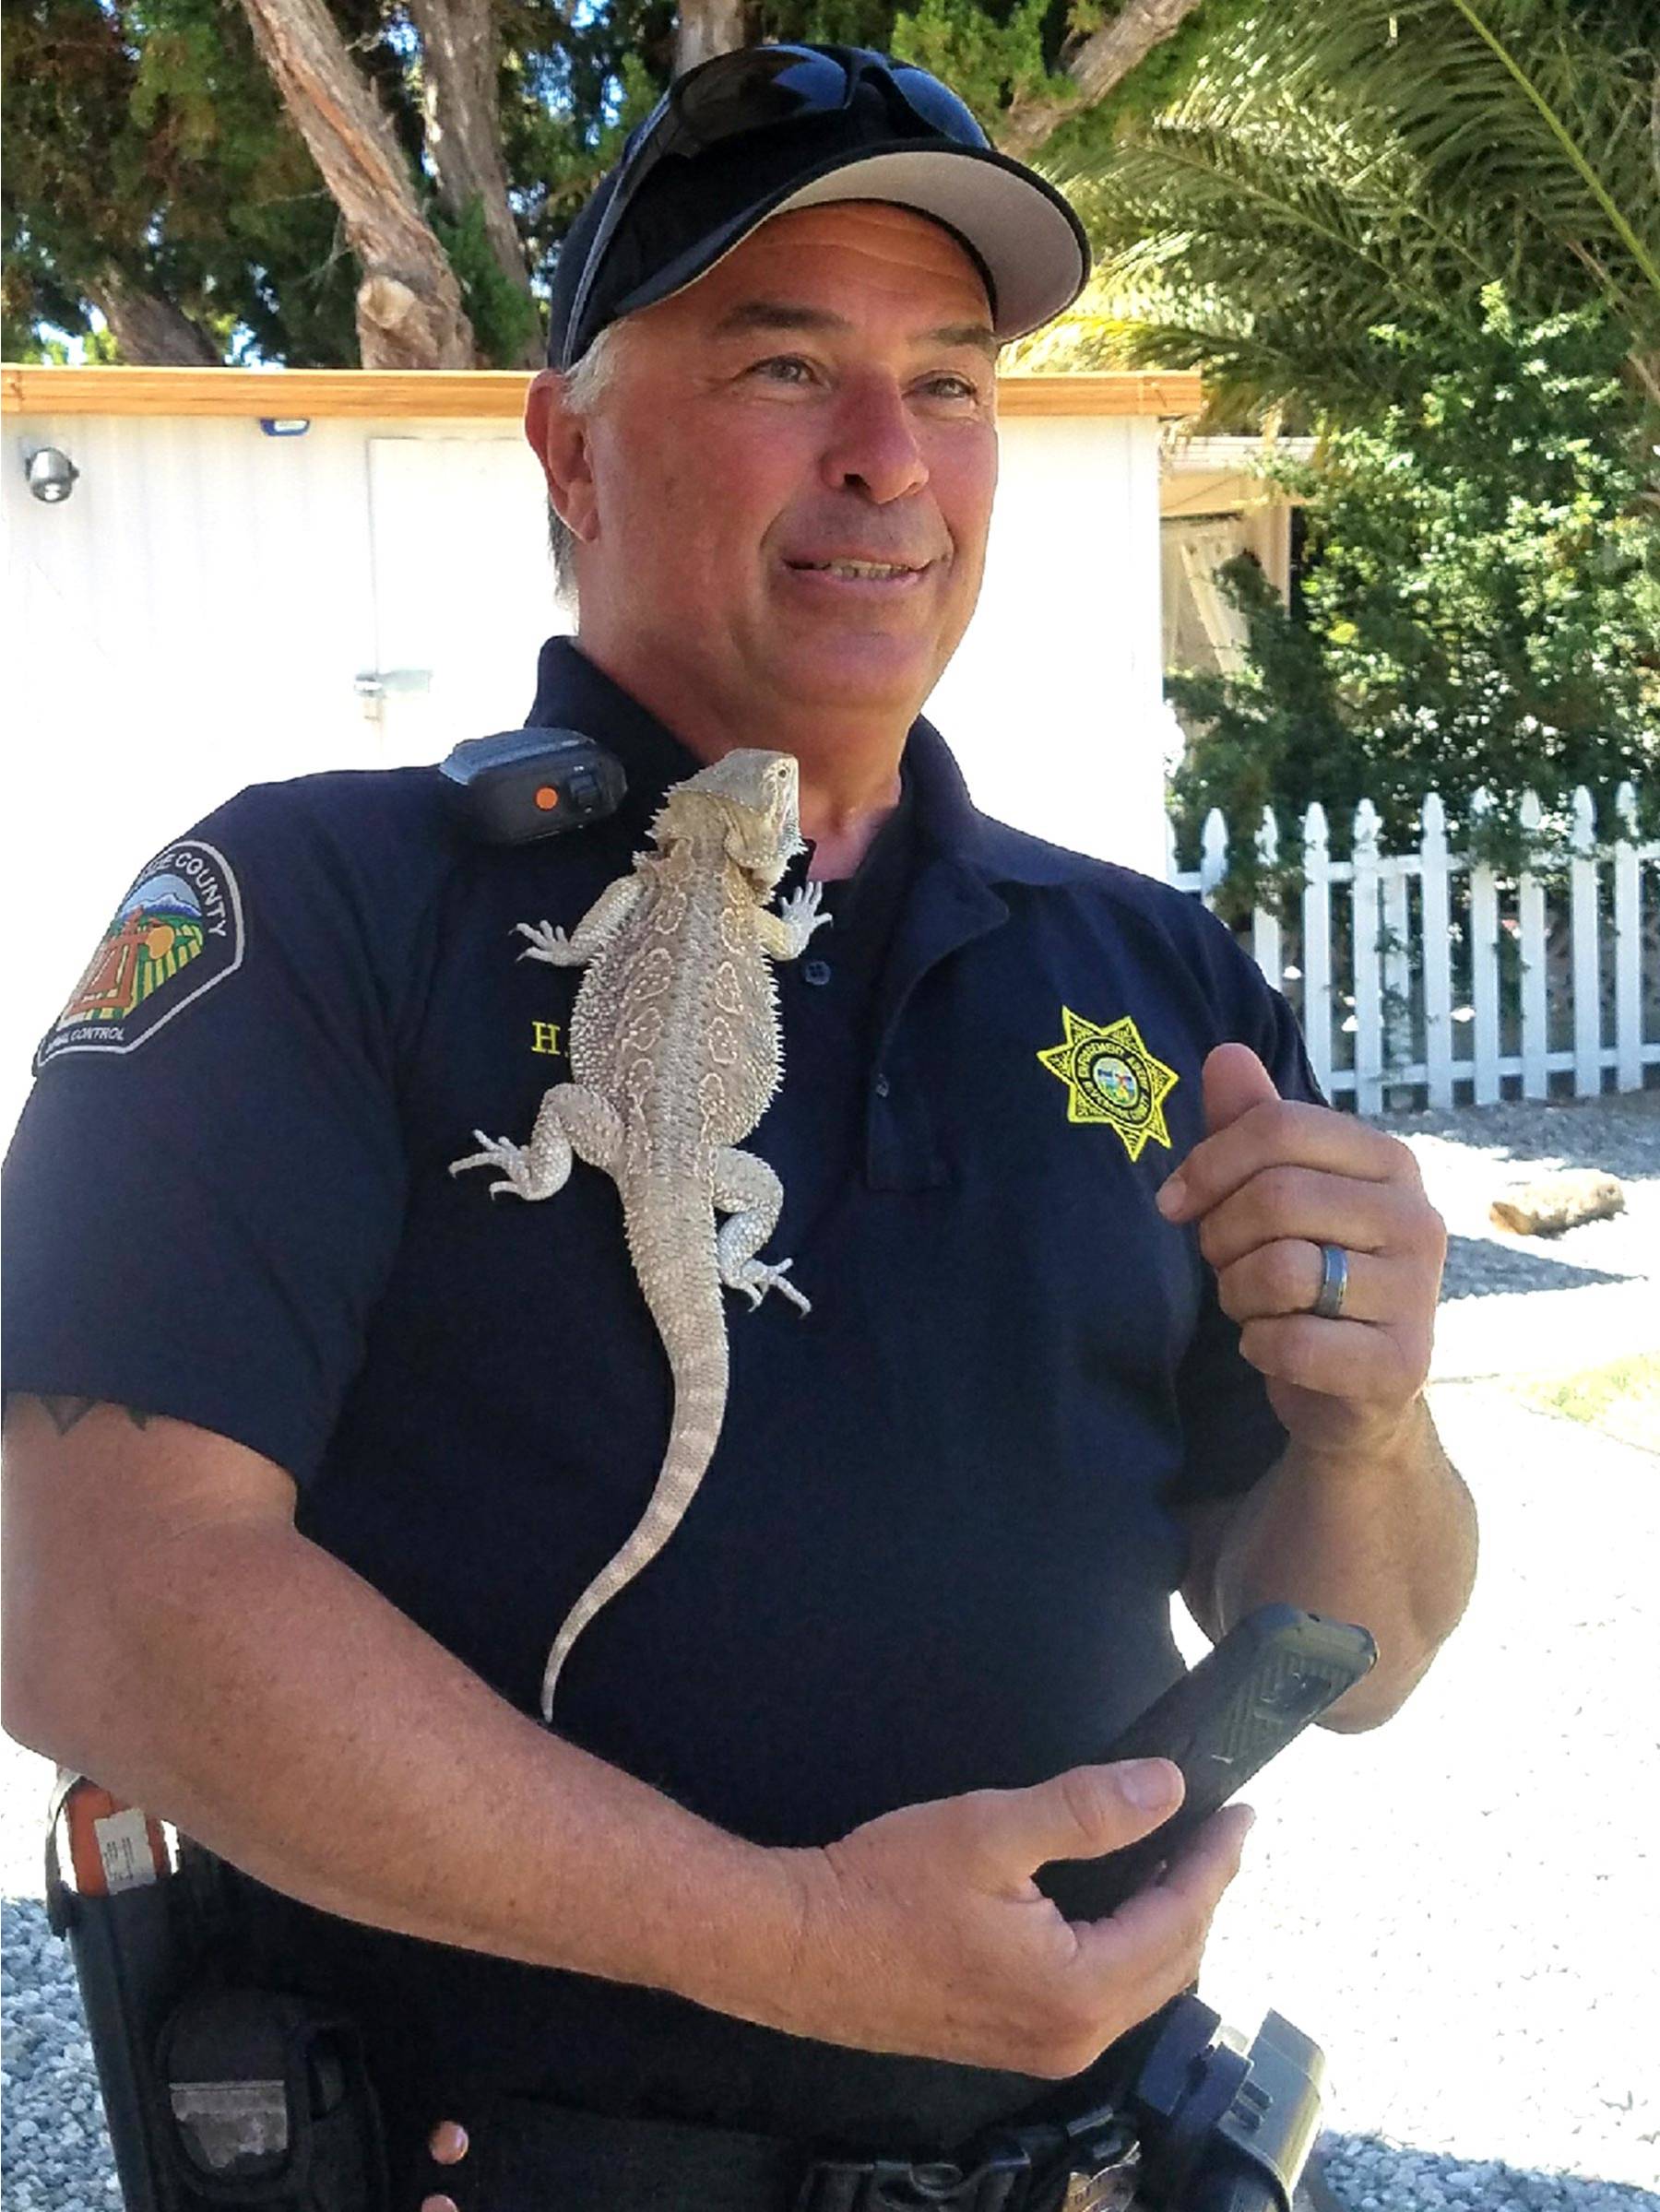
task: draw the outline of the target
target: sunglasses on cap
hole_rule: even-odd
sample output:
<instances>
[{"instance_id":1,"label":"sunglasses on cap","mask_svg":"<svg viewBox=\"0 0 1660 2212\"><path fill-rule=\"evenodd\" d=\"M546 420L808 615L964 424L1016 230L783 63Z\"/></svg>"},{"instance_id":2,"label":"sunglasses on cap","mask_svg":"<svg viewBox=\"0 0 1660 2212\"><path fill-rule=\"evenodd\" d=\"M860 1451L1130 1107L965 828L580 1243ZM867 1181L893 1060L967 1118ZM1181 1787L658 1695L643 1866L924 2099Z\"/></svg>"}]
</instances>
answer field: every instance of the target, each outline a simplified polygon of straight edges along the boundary
<instances>
[{"instance_id":1,"label":"sunglasses on cap","mask_svg":"<svg viewBox=\"0 0 1660 2212\"><path fill-rule=\"evenodd\" d=\"M922 136L973 148L988 148L987 136L964 101L930 73L864 48L778 44L715 56L678 78L626 143L611 195L586 257L566 325L563 366L578 361L590 339L587 325L593 296L609 251L642 188L668 157L689 159L738 137L848 110L862 86L871 86L884 99L900 136Z\"/></svg>"}]
</instances>

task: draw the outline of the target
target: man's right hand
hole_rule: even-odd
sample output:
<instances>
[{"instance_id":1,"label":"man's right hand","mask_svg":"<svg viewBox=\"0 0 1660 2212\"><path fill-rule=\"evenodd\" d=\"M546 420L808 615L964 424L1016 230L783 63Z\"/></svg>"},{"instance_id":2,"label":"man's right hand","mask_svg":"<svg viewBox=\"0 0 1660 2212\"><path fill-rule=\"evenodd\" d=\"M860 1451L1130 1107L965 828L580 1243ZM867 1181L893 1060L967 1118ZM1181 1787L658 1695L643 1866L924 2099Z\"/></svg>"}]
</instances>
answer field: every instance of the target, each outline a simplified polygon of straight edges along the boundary
<instances>
[{"instance_id":1,"label":"man's right hand","mask_svg":"<svg viewBox=\"0 0 1660 2212\"><path fill-rule=\"evenodd\" d=\"M1181 1802L1181 1774L1169 1761L1147 1760L1075 1768L1032 1789L977 1792L899 1809L861 1827L827 1849L780 1853L799 1888L800 1928L786 2014L773 2024L826 2041L1062 2079L1085 2069L1110 2044L1192 1982L1218 1899L1237 1872L1251 1815L1239 1805L1218 1813L1154 1885L1097 1922L1070 1923L1034 1884L1034 1872L1051 1860L1095 1857L1131 1844L1168 1818Z\"/></svg>"},{"instance_id":2,"label":"man's right hand","mask_svg":"<svg viewBox=\"0 0 1660 2212\"><path fill-rule=\"evenodd\" d=\"M1176 1809L1180 1777L1167 1763L1168 1801L1139 1808L1124 1794L1125 1767L1079 1768L1032 1790L980 1792L897 1810L823 1850L775 1851L728 1835L518 1712L352 1572L297 1532L291 1477L238 1444L184 1423L79 1401L14 1397L6 1416L6 1727L23 1741L151 1811L268 1885L338 1916L452 1946L664 1990L803 2036L1048 2076L1072 2074L1191 1981L1215 1906L1236 1869L1244 1822L1224 1812L1155 1887L1095 1925L1070 1925L1030 1879L1046 1861L1101 1854L1136 1840ZM372 1799L376 1820L341 1819L340 1809Z\"/></svg>"}]
</instances>

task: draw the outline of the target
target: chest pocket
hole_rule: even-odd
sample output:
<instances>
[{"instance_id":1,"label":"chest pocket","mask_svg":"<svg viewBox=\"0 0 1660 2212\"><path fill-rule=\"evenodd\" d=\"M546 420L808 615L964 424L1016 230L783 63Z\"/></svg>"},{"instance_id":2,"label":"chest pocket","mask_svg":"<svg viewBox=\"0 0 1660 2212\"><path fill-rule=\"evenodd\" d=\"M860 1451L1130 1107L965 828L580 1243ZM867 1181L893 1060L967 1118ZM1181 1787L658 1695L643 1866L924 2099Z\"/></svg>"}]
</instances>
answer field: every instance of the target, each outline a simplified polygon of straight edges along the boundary
<instances>
[{"instance_id":1,"label":"chest pocket","mask_svg":"<svg viewBox=\"0 0 1660 2212\"><path fill-rule=\"evenodd\" d=\"M1199 1047L1180 1024L1133 1005L1129 989L1106 972L1059 985L1028 977L1018 987L962 974L931 1009L953 1042L931 1090L936 1139L953 1182L967 1201L981 1276L1020 1305L1026 1323L1039 1316L1049 1341L1144 1383L1168 1380L1191 1338L1198 1312L1202 1266L1191 1234L1166 1224L1154 1203L1156 1189L1200 1134Z\"/></svg>"}]
</instances>

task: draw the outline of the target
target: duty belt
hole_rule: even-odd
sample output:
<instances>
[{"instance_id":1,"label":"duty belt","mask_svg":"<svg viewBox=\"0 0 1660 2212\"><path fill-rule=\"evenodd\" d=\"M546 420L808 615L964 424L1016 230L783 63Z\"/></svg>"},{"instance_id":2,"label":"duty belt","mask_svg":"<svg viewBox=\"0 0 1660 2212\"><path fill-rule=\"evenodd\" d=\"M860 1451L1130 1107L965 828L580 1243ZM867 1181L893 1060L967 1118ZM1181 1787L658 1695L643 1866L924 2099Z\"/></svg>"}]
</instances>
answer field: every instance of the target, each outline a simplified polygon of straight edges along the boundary
<instances>
[{"instance_id":1,"label":"duty belt","mask_svg":"<svg viewBox=\"0 0 1660 2212\"><path fill-rule=\"evenodd\" d=\"M637 2118L620 2119L527 2100L494 2099L479 2116L468 2162L480 2202L513 2212L551 2203L627 2206L633 2212L1120 2212L1132 2202L1139 2161L1133 2127L1110 2108L1066 2123L1049 2123L990 2134L963 2160L819 2156L777 2137Z\"/></svg>"}]
</instances>

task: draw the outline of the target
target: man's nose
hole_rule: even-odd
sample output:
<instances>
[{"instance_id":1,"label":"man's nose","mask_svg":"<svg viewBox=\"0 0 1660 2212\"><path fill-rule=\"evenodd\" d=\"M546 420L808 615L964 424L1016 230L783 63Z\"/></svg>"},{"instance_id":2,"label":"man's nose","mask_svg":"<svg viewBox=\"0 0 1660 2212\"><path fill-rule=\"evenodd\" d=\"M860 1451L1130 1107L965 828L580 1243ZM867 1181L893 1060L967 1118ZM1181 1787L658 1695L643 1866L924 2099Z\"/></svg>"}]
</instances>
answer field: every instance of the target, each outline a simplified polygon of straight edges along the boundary
<instances>
[{"instance_id":1,"label":"man's nose","mask_svg":"<svg viewBox=\"0 0 1660 2212\"><path fill-rule=\"evenodd\" d=\"M861 488L876 503L884 503L920 490L929 481L929 469L902 390L896 380L873 376L848 384L840 396L823 463L825 480L832 489Z\"/></svg>"}]
</instances>

